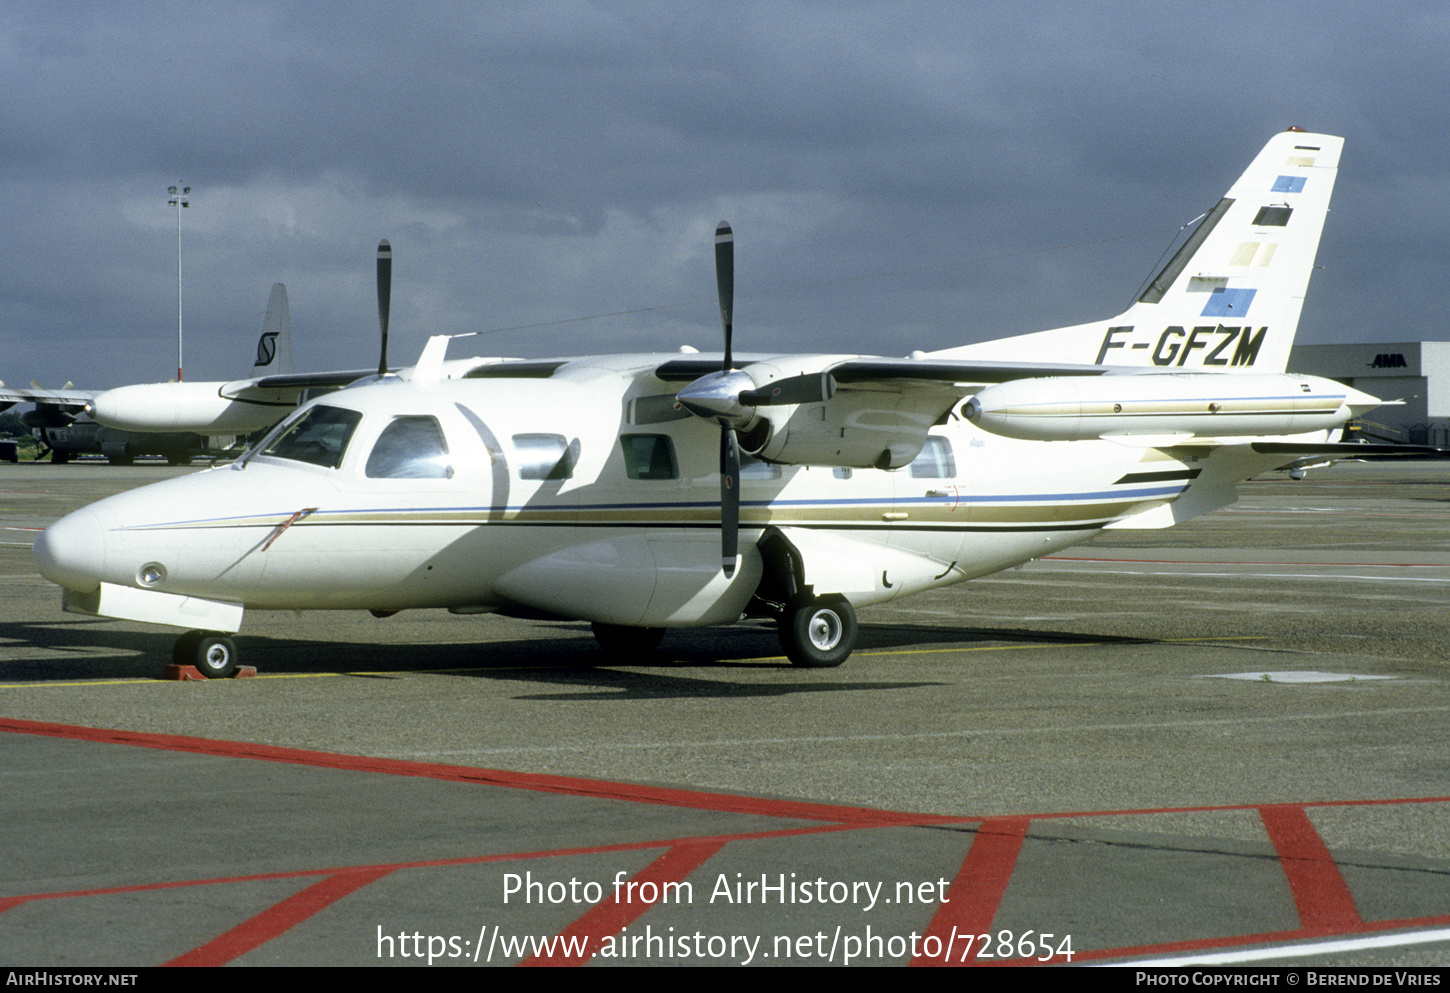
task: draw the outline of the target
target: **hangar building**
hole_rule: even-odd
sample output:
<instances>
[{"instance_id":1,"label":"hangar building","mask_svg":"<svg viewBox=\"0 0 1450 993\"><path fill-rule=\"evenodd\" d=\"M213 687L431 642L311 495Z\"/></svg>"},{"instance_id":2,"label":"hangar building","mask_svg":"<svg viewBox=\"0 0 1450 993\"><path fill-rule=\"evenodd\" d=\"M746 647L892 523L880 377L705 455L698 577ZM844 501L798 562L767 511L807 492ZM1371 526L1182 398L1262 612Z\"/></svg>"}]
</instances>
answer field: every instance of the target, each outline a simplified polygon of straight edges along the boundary
<instances>
[{"instance_id":1,"label":"hangar building","mask_svg":"<svg viewBox=\"0 0 1450 993\"><path fill-rule=\"evenodd\" d=\"M1361 432L1366 441L1384 441L1450 447L1450 341L1423 341L1415 342L1318 345L1298 345L1293 348L1287 368L1293 372L1316 375L1344 383L1387 401L1404 400L1402 405L1380 407L1361 420Z\"/></svg>"}]
</instances>

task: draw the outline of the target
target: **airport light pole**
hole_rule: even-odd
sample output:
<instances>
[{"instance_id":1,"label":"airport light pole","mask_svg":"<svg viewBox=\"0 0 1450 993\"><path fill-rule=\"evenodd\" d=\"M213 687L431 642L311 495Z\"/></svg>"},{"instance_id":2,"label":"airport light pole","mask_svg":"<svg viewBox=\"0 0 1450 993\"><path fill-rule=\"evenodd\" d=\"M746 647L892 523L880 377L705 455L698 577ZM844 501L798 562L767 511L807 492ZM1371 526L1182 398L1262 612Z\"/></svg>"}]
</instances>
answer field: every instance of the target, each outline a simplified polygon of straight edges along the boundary
<instances>
[{"instance_id":1,"label":"airport light pole","mask_svg":"<svg viewBox=\"0 0 1450 993\"><path fill-rule=\"evenodd\" d=\"M168 204L176 208L177 224L177 275L178 297L178 351L177 382L182 381L183 357L182 287L181 221L181 209L190 207L189 196L191 190L190 186L185 187L171 186L168 191L169 195Z\"/></svg>"}]
</instances>

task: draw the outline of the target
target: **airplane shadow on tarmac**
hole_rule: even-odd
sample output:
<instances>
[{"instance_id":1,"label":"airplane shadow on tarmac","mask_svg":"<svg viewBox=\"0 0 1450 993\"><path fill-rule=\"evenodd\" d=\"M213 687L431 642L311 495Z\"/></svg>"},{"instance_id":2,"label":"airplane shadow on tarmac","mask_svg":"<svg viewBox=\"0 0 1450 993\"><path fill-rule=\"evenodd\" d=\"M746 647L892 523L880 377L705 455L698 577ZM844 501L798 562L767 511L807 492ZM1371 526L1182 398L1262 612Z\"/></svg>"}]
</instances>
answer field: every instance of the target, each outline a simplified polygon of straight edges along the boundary
<instances>
[{"instance_id":1,"label":"airplane shadow on tarmac","mask_svg":"<svg viewBox=\"0 0 1450 993\"><path fill-rule=\"evenodd\" d=\"M851 689L877 689L905 684L830 679L825 671L798 670L801 679L771 686L731 681L729 672L794 669L780 654L773 623L756 621L727 628L679 629L669 632L658 650L629 660L612 659L599 650L585 622L515 622L532 625L533 638L410 642L406 631L388 632L388 640L369 640L382 632L363 623L347 627L359 640L306 640L251 632L237 637L243 663L265 674L340 673L363 678L418 672L451 672L460 676L535 681L553 686L610 687L625 691L624 696L729 696ZM0 682L9 684L159 678L170 660L176 632L119 630L113 621L74 619L0 623ZM871 653L1003 645L1104 644L1142 643L1141 639L1070 633L941 625L862 624L856 655L844 665L858 671ZM695 670L701 675L689 677L660 670Z\"/></svg>"}]
</instances>

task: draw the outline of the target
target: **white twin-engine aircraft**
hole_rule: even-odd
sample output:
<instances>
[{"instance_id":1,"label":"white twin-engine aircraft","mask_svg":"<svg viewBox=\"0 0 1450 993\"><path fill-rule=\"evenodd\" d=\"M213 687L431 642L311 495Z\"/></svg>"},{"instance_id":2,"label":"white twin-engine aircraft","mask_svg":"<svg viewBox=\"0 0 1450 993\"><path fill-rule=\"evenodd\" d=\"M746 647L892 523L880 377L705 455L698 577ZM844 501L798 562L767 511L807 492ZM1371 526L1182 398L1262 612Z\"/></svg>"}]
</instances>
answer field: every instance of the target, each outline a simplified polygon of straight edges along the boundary
<instances>
[{"instance_id":1,"label":"white twin-engine aircraft","mask_svg":"<svg viewBox=\"0 0 1450 993\"><path fill-rule=\"evenodd\" d=\"M732 355L733 243L727 224L717 230L716 262L725 334L724 355L623 355L551 360L445 360L447 337L431 338L414 368L372 377L305 404L235 463L111 497L64 517L39 536L33 553L41 573L64 588L67 610L192 629L178 640L173 657L216 677L233 671L243 609L359 609L381 615L416 607L590 620L601 646L618 657L653 649L667 627L731 624L748 615L777 617L784 654L801 667L838 666L854 647L858 608L999 571L1089 539L1105 528L1164 528L1234 502L1236 483L1306 455L1331 453L1330 433L1380 401L1331 381L1284 372L1334 182L1342 139L1295 130L1275 136L1130 309L1115 319L899 359L832 355ZM385 331L389 271L380 252L380 316Z\"/></svg>"}]
</instances>

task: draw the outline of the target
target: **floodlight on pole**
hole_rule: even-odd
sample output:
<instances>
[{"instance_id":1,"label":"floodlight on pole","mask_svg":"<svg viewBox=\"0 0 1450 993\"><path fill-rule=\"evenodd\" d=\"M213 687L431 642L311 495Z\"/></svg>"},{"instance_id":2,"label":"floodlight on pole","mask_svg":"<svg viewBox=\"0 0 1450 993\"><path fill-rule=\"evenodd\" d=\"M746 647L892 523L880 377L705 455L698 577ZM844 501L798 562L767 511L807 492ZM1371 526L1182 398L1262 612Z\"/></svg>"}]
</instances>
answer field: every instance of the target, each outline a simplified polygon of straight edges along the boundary
<instances>
[{"instance_id":1,"label":"floodlight on pole","mask_svg":"<svg viewBox=\"0 0 1450 993\"><path fill-rule=\"evenodd\" d=\"M168 204L176 208L177 224L177 275L178 297L178 337L177 382L182 381L183 371L182 268L181 235L181 209L190 207L189 196L192 188L188 187L169 186L168 191L169 196Z\"/></svg>"}]
</instances>

